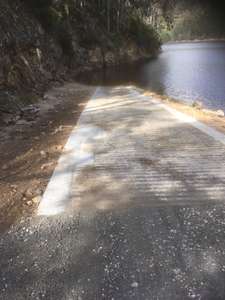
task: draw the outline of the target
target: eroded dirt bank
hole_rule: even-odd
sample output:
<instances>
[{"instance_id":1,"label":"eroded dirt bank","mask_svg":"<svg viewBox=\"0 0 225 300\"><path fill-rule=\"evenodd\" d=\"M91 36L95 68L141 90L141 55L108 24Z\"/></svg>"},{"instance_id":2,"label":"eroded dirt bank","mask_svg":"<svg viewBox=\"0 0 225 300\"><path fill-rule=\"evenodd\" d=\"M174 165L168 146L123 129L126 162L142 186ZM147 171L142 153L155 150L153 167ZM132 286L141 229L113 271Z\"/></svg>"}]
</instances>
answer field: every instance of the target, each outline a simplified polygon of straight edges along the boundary
<instances>
[{"instance_id":1,"label":"eroded dirt bank","mask_svg":"<svg viewBox=\"0 0 225 300\"><path fill-rule=\"evenodd\" d=\"M95 88L75 83L68 83L61 87L56 87L50 90L45 96L45 101L40 102L31 108L32 112L27 111L22 117L17 116L15 121L10 125L0 127L0 157L1 161L0 172L0 231L4 230L18 219L32 214L38 205L44 190L52 173L66 141L69 135L86 103L94 92Z\"/></svg>"}]
</instances>

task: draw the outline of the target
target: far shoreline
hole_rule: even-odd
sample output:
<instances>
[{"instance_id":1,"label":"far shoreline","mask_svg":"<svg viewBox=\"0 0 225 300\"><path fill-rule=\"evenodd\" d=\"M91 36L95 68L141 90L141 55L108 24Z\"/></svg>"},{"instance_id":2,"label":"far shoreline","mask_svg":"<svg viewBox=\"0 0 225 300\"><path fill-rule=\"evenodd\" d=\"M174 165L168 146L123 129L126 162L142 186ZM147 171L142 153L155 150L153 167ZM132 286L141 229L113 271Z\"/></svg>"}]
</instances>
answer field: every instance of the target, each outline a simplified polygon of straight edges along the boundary
<instances>
[{"instance_id":1,"label":"far shoreline","mask_svg":"<svg viewBox=\"0 0 225 300\"><path fill-rule=\"evenodd\" d=\"M202 39L186 40L179 40L169 41L162 44L163 45L178 44L193 43L205 43L212 42L216 43L221 42L225 42L225 38L221 38L223 39Z\"/></svg>"}]
</instances>

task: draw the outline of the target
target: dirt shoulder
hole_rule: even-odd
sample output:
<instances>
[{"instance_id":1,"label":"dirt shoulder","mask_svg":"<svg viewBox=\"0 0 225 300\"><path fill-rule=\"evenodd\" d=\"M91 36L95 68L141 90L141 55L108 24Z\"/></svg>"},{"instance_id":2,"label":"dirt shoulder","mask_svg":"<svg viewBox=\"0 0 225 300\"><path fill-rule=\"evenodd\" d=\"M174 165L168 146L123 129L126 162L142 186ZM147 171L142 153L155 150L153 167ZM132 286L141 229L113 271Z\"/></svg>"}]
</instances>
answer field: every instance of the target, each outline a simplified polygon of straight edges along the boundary
<instances>
[{"instance_id":1,"label":"dirt shoulder","mask_svg":"<svg viewBox=\"0 0 225 300\"><path fill-rule=\"evenodd\" d=\"M164 96L159 95L151 92L144 92L145 95L154 97L156 99L162 102L163 102L173 108L190 116L191 116L205 124L223 133L225 133L225 117L221 114L224 112L220 111L214 111L206 109L202 107L194 107L184 103L184 102L180 101Z\"/></svg>"},{"instance_id":2,"label":"dirt shoulder","mask_svg":"<svg viewBox=\"0 0 225 300\"><path fill-rule=\"evenodd\" d=\"M0 231L3 231L19 219L33 214L37 208L47 184L70 133L77 121L85 105L93 93L96 88L75 83L68 83L61 87L56 87L50 90L45 96L45 101L42 101L35 105L35 113L29 111L22 117L15 116L16 122L10 125L0 126L0 157L1 161L0 170Z\"/></svg>"}]
</instances>

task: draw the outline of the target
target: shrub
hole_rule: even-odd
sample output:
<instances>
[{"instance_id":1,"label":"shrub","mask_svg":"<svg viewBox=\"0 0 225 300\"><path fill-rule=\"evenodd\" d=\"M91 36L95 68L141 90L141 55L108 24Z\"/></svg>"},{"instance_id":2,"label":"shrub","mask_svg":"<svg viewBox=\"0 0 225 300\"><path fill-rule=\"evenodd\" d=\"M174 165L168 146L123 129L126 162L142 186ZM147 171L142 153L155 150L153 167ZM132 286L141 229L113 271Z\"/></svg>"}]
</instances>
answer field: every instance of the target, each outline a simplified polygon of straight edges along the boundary
<instances>
[{"instance_id":1,"label":"shrub","mask_svg":"<svg viewBox=\"0 0 225 300\"><path fill-rule=\"evenodd\" d=\"M164 42L165 43L170 41L171 39L172 41L172 35L170 31L166 30L162 30L160 33L160 37L163 43Z\"/></svg>"},{"instance_id":2,"label":"shrub","mask_svg":"<svg viewBox=\"0 0 225 300\"><path fill-rule=\"evenodd\" d=\"M32 11L37 18L45 29L45 30L49 32L53 35L60 45L62 49L64 54L71 56L73 55L73 51L72 40L69 28L68 29L65 20L65 16L63 10L54 6L53 0L40 0L38 1L34 0L28 1L30 0L25 0L32 10Z\"/></svg>"},{"instance_id":3,"label":"shrub","mask_svg":"<svg viewBox=\"0 0 225 300\"><path fill-rule=\"evenodd\" d=\"M128 23L128 33L132 39L136 42L139 47L147 50L156 51L160 48L160 40L159 36L155 30L154 31L153 27L145 23L140 17L136 16L131 16Z\"/></svg>"}]
</instances>

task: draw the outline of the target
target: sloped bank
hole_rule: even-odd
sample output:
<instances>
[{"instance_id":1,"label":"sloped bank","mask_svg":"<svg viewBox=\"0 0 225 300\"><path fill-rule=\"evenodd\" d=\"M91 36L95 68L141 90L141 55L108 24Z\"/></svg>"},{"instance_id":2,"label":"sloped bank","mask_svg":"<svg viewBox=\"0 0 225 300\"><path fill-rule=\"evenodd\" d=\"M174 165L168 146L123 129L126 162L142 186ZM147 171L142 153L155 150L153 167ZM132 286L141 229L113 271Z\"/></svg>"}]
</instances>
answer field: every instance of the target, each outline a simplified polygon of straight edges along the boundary
<instances>
[{"instance_id":1,"label":"sloped bank","mask_svg":"<svg viewBox=\"0 0 225 300\"><path fill-rule=\"evenodd\" d=\"M68 83L59 87L50 89L45 95L45 100L35 105L37 108L37 112L35 116L24 119L8 126L0 131L0 157L1 161L0 172L0 232L2 232L15 222L21 220L23 223L23 217L28 217L34 213L39 203L41 197L45 189L65 144L85 105L95 91L94 87L73 83Z\"/></svg>"},{"instance_id":2,"label":"sloped bank","mask_svg":"<svg viewBox=\"0 0 225 300\"><path fill-rule=\"evenodd\" d=\"M56 83L59 84L84 70L88 70L116 65L123 63L132 63L144 57L150 57L156 54L160 47L160 43L157 36L153 31L149 31L146 38L152 39L153 43L150 39L147 47L143 47L140 40L135 40L135 30L129 34L121 35L117 37L109 35L94 17L83 14L76 16L71 20L62 22L53 26L45 23L35 12L34 8L29 4L33 1L20 0L10 1L3 0L0 4L1 17L0 24L0 113L8 114L22 109L26 104L35 103L44 93L49 87ZM44 17L50 19L51 14ZM134 21L134 29L138 25ZM85 19L88 18L89 22Z\"/></svg>"},{"instance_id":3,"label":"sloped bank","mask_svg":"<svg viewBox=\"0 0 225 300\"><path fill-rule=\"evenodd\" d=\"M0 22L0 36L1 40L0 47L0 112L7 113L20 110L22 106L30 103L36 101L36 97L41 96L53 80L63 78L66 71L62 60L63 54L60 47L49 34L46 33L40 24L30 13L22 1L8 1L2 0L0 4L1 17Z\"/></svg>"}]
</instances>

